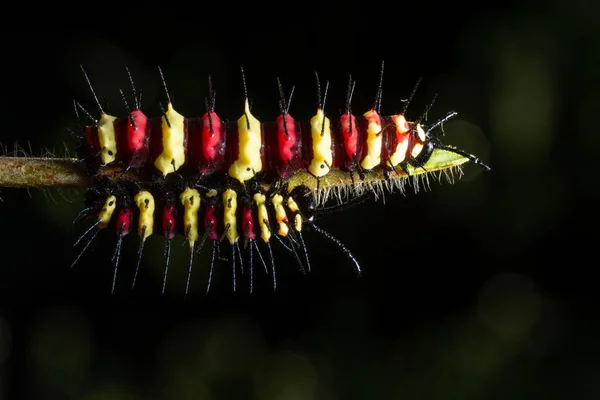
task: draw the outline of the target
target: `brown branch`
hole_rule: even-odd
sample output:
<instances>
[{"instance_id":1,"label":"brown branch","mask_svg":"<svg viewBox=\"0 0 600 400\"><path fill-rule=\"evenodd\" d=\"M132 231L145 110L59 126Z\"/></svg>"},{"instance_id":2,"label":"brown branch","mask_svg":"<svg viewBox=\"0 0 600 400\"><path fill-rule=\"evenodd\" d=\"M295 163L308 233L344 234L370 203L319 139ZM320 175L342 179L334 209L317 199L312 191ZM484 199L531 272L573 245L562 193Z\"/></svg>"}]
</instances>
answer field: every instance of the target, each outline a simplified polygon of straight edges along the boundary
<instances>
[{"instance_id":1,"label":"brown branch","mask_svg":"<svg viewBox=\"0 0 600 400\"><path fill-rule=\"evenodd\" d=\"M77 162L77 160L72 158L46 158L24 157L8 157L4 156L0 158L0 187L19 187L26 188L30 187L45 188L84 188L89 186L89 181L86 175L82 164Z\"/></svg>"},{"instance_id":2,"label":"brown branch","mask_svg":"<svg viewBox=\"0 0 600 400\"><path fill-rule=\"evenodd\" d=\"M0 157L0 187L43 188L89 188L92 184L85 171L85 164L74 158L5 157ZM109 178L114 182L139 181L139 177L132 170L124 174L122 166L108 166L101 169L97 175Z\"/></svg>"},{"instance_id":3,"label":"brown branch","mask_svg":"<svg viewBox=\"0 0 600 400\"><path fill-rule=\"evenodd\" d=\"M85 172L84 164L73 158L46 158L24 157L10 157L2 156L0 160L0 187L43 188L87 188L92 185ZM450 151L436 149L424 169L408 167L411 175L417 175L447 169L460 165L470 160ZM348 172L332 169L327 175L320 180L319 187L324 188L349 185L353 183L352 178ZM115 182L121 182L134 180L138 181L140 177L132 171L123 175L123 167L104 167L97 175L105 176ZM305 171L300 171L287 180L290 188L300 185L305 185L314 190L317 186L317 179ZM365 174L365 182L381 181L385 179L381 168ZM400 177L407 176L400 170L392 173L394 177Z\"/></svg>"}]
</instances>

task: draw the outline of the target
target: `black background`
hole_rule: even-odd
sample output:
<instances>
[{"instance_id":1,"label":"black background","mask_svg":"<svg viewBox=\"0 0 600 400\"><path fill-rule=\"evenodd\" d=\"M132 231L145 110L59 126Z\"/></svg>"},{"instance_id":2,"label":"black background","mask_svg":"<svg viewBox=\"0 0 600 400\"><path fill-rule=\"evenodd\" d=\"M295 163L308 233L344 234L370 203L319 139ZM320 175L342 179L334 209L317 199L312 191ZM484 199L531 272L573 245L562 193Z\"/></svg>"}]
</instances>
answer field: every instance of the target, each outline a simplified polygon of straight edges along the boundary
<instances>
[{"instance_id":1,"label":"black background","mask_svg":"<svg viewBox=\"0 0 600 400\"><path fill-rule=\"evenodd\" d=\"M245 70L255 116L270 121L278 115L276 77L297 88L291 111L297 119L311 117L315 104L314 70L331 83L328 111L333 117L343 107L348 72L358 81L353 104L357 113L369 109L375 93L380 61L385 60L383 112L398 113L419 76L424 80L408 111L416 119L435 94L439 94L429 120L456 109L459 119L446 125L446 141L481 157L493 170L487 174L470 165L456 185L432 183L432 190L386 196L386 202L368 203L324 218L319 224L345 243L360 261L365 273L357 280L349 263L330 245L308 236L314 272L302 277L291 259L280 261L277 293L270 293L268 278L260 276L257 294L231 293L228 268L219 267L210 296L204 296L207 262L195 266L190 296L183 298L187 249L176 239L166 295L160 296L163 242L158 236L149 241L137 288L130 290L137 240L128 238L115 294L110 295L112 239L107 234L73 271L68 268L74 256L72 220L81 206L82 192L2 189L0 208L0 362L2 394L8 398L258 398L440 398L524 398L530 396L596 398L600 393L596 282L598 116L599 100L598 6L591 3L528 2L501 6L452 3L395 3L349 1L344 3L254 4L248 6L199 4L197 10L162 7L139 9L98 5L94 12L81 11L64 21L23 22L21 31L4 32L1 143L12 153L16 142L30 155L74 153L74 141L68 130L77 128L71 100L77 99L93 110L93 102L78 65L84 65L98 93L122 113L118 88L129 89L124 67L129 67L143 93L144 111L155 117L164 98L156 66L161 65L178 111L187 116L201 116L210 73L217 90L217 110L224 119L236 119L242 111L241 65ZM71 31L50 32L63 25Z\"/></svg>"}]
</instances>

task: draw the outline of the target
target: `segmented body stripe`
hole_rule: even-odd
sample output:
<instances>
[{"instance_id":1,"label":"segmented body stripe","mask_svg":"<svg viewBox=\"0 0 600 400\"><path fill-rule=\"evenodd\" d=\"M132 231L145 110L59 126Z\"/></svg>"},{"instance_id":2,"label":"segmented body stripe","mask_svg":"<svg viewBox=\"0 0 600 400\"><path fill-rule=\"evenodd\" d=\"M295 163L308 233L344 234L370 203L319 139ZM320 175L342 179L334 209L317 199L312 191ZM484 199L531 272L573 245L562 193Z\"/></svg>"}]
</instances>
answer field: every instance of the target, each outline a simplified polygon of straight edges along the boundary
<instances>
[{"instance_id":1,"label":"segmented body stripe","mask_svg":"<svg viewBox=\"0 0 600 400\"><path fill-rule=\"evenodd\" d=\"M246 92L243 114L236 121L223 121L214 110L214 98L210 100L205 114L199 118L188 118L176 111L170 99L162 116L152 120L144 115L137 100L134 109L124 117L114 117L105 113L97 101L102 116L93 126L85 126L78 152L98 186L90 189L86 203L95 222L78 240L76 244L93 231L79 257L87 249L100 230L111 226L119 234L115 256L115 278L123 237L129 233L131 223L137 220L137 231L140 241L138 252L138 268L146 239L155 232L164 236L166 262L162 291L166 286L172 239L178 234L185 236L190 250L188 285L194 256L206 241L213 243L210 274L222 240L230 245L235 290L236 263L243 269L242 253L248 254L251 286L254 255L268 268L255 239L258 234L267 246L274 286L275 282L274 261L270 244L275 238L294 255L302 270L311 270L302 233L305 227L310 228L341 249L360 271L358 263L340 241L314 225L314 217L333 189L341 187L328 179L339 180L340 173L349 174L353 183L343 187L355 197L370 189L377 195L380 187L403 188L404 181L412 172L428 175L429 161L435 155L431 170L448 170L470 160L486 168L476 157L444 145L418 122L409 122L403 114L380 116L381 86L374 107L362 115L354 115L349 106L354 85L351 80L346 110L339 118L330 118L325 111L325 96L319 99L316 115L306 120L296 120L290 114L280 86L281 97L280 114L275 121L261 121L251 113L248 97ZM95 173L105 166L114 164L152 180L129 185L105 179ZM294 183L295 173L307 171L317 182L316 188ZM436 128L456 113L452 113L432 126ZM378 169L378 175L368 173Z\"/></svg>"},{"instance_id":2,"label":"segmented body stripe","mask_svg":"<svg viewBox=\"0 0 600 400\"><path fill-rule=\"evenodd\" d=\"M170 127L163 121L150 123L144 147L138 147L135 162L128 162L133 159L133 153L118 141L114 156L115 160L136 169L153 168L164 176L177 171L184 165L197 172L199 177L213 172L222 172L243 183L258 175L285 179L301 170L307 170L316 177L325 177L332 168L350 171L355 169L358 162L363 170L371 170L378 167L392 169L408 159L417 157L423 148L422 142L427 141L422 126L412 126L403 115L381 117L371 110L363 116L353 116L352 135L345 140L344 129L349 117L340 122L331 122L320 110L311 120L311 124L294 120L286 113L289 141L282 132L283 118L275 123L269 122L260 122L250 114L251 130L242 127L246 125L245 115L235 122L227 122L216 119L216 114L212 113L212 135L207 115L199 119L174 116L179 114L172 110L169 114ZM87 159L103 153L100 148L95 127L89 127L86 133L85 149L81 152ZM126 137L127 117L119 117L114 122L116 135ZM148 153L157 155L152 167L146 162ZM351 139L352 146L343 146ZM356 149L350 154L349 148Z\"/></svg>"}]
</instances>

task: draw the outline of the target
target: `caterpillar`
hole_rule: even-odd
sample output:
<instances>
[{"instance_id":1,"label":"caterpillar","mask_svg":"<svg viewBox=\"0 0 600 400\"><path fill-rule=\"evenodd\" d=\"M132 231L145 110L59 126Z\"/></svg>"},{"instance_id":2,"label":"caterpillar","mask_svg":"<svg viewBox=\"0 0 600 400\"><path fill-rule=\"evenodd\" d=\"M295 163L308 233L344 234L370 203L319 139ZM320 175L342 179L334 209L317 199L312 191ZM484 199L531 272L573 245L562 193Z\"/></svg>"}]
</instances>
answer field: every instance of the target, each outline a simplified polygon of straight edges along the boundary
<instances>
[{"instance_id":1,"label":"caterpillar","mask_svg":"<svg viewBox=\"0 0 600 400\"><path fill-rule=\"evenodd\" d=\"M298 120L291 115L290 108L294 87L287 96L279 79L279 114L274 121L261 121L252 113L244 70L241 71L244 100L242 115L236 121L225 121L216 113L216 97L210 76L206 112L199 118L187 118L175 110L163 73L159 71L167 102L160 117L152 119L144 115L130 70L126 69L133 96L133 102L120 90L128 114L121 116L110 115L100 101L87 74L81 68L94 99L99 115L97 119L78 102L74 104L81 131L77 152L94 184L86 193L85 206L76 219L92 221L73 245L80 248L73 262L74 266L102 232L108 230L116 233L112 287L114 292L124 238L132 232L138 235L137 262L131 287L135 286L146 240L152 234L163 235L165 242L165 262L162 293L166 288L173 238L182 235L190 247L186 289L188 293L194 260L205 246L211 251L207 288L209 293L215 261L225 257L231 266L232 290L236 290L240 272L248 277L250 293L254 286L255 265L259 265L271 278L274 291L277 283L273 242L290 252L301 270L307 273L311 269L308 250L303 237L306 231L315 232L341 251L360 275L360 263L342 242L315 224L320 214L350 205L369 195L388 189L403 188L408 179L440 172L450 172L467 161L488 170L488 166L473 155L441 143L442 124L457 115L454 111L429 126L423 120L428 110L416 121L407 120L405 113L415 88L400 114L381 116L383 63L373 106L361 115L355 115L352 109L355 81L349 76L344 113L332 120L325 112L329 81L322 85L316 72L317 103L316 112L309 120ZM116 167L121 172L111 177L102 174L103 170ZM327 203L333 192L340 203L328 208ZM92 123L85 124L81 116L88 118Z\"/></svg>"}]
</instances>

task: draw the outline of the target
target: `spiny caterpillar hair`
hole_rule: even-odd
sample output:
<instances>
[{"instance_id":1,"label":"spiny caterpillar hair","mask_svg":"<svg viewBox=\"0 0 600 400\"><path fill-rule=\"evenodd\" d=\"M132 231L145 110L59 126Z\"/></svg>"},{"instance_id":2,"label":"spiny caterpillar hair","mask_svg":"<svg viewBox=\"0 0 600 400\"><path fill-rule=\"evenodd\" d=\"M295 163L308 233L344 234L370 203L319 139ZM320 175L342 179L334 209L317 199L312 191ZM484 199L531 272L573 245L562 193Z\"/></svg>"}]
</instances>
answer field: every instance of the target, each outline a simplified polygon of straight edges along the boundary
<instances>
[{"instance_id":1,"label":"spiny caterpillar hair","mask_svg":"<svg viewBox=\"0 0 600 400\"><path fill-rule=\"evenodd\" d=\"M216 112L215 91L209 76L209 94L204 115L190 119L176 111L164 76L159 67L159 75L165 91L166 105L161 105L162 116L151 120L141 109L141 100L130 71L126 69L132 96L120 92L128 114L116 117L100 102L90 78L81 67L97 109L89 111L77 102L73 103L82 131L77 152L93 185L86 193L85 207L75 221L91 221L75 243L78 252L72 265L77 263L103 231L112 231L117 237L113 258L113 291L115 287L124 239L132 232L138 236L137 260L132 285L136 282L147 238L154 233L165 239L165 262L162 293L166 287L173 239L178 235L182 235L190 246L186 290L187 295L194 261L206 246L210 254L207 294L210 289L213 272L217 260L225 258L229 264L233 290L237 289L240 272L244 275L252 293L256 264L270 277L274 290L277 284L274 245L292 254L301 271L308 272L312 268L304 236L308 231L323 238L343 254L357 273L361 272L359 262L342 242L314 223L320 215L352 205L370 195L378 196L386 191L404 190L406 183L412 183L417 189L421 179L426 181L431 174L451 178L463 163L470 162L489 170L477 157L441 143L442 125L457 114L452 112L430 125L425 125L424 119L431 105L413 122L404 116L417 86L398 115L381 116L383 67L382 62L379 82L372 107L363 114L355 115L351 106L356 82L349 77L344 113L332 120L325 113L330 82L322 83L316 73L317 111L309 120L295 120L290 110L294 88L286 92L278 78L279 114L273 122L260 121L251 111L245 74L242 69L243 112L237 121L224 121ZM327 205L330 198L336 199L338 204Z\"/></svg>"}]
</instances>

